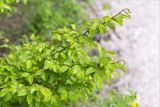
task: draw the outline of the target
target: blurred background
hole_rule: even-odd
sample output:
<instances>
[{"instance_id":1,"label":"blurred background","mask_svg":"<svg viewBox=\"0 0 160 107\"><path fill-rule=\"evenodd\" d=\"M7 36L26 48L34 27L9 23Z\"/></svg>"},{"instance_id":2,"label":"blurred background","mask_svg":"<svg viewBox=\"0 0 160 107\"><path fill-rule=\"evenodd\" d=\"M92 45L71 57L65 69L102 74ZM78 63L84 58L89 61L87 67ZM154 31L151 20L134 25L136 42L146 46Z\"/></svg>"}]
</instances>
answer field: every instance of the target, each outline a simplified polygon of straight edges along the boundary
<instances>
[{"instance_id":1,"label":"blurred background","mask_svg":"<svg viewBox=\"0 0 160 107\"><path fill-rule=\"evenodd\" d=\"M99 42L106 50L115 50L118 54L118 58L125 60L127 67L127 74L118 79L113 80L111 86L104 86L101 91L100 94L102 97L108 89L117 89L121 91L132 89L137 92L137 100L140 107L160 107L160 44L160 0L85 0L68 0L67 2L63 0L53 0L56 2L52 4L52 0L50 0L50 3L47 3L42 0L38 1L39 0L32 0L35 2L30 2L28 6L24 8L23 4L14 4L17 8L16 12L11 12L9 15L7 11L0 15L0 44L7 43L12 44L18 44L18 39L23 35L28 35L32 33L38 34L39 36L45 35L45 37L49 37L52 30L65 25L66 27L72 23L81 24L82 20L97 17L101 17L106 15L109 13L115 14L122 10L122 9L127 8L131 10L131 19L125 20L123 26L117 26L114 30L110 30L107 35L96 35L95 40ZM1 47L0 52L0 56L1 56L7 53L7 49Z\"/></svg>"},{"instance_id":2,"label":"blurred background","mask_svg":"<svg viewBox=\"0 0 160 107\"><path fill-rule=\"evenodd\" d=\"M102 38L101 45L103 46L107 49L105 50L111 49L115 50L119 53L119 57L120 57L125 60L127 65L128 71L127 75L126 75L113 84L112 83L113 87L119 88L121 90L126 89L126 87L135 89L137 92L137 98L138 102L141 106L142 107L160 107L160 52L160 1L158 0L100 0L95 2L95 8L96 12L99 16L103 16L107 13L103 10L101 5L108 3L109 7L109 12L114 13L125 8L129 8L131 11L132 15L131 19L127 20L122 27L118 27L113 31L110 32L111 37L110 41L106 42Z\"/></svg>"}]
</instances>

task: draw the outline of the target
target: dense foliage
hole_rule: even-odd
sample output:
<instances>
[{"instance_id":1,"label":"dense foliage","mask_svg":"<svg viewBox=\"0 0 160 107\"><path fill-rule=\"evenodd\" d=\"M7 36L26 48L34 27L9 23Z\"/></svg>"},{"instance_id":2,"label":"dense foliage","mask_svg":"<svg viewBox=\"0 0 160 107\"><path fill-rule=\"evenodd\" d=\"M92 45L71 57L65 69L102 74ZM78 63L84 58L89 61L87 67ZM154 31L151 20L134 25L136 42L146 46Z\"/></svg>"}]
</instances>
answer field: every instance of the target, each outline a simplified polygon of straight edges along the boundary
<instances>
[{"instance_id":1,"label":"dense foliage","mask_svg":"<svg viewBox=\"0 0 160 107\"><path fill-rule=\"evenodd\" d=\"M78 24L79 23L85 18L87 17L87 16L83 10L82 5L81 5L83 1L73 0L1 0L0 3L0 12L2 17L0 17L0 20L3 22L12 22L4 29L3 30L4 26L0 25L0 31L2 26L2 33L3 32L5 33L3 34L9 35L10 39L19 37L17 36L21 36L24 34L33 34L31 33L37 34L42 37L45 38L51 35L51 32L55 29L59 28L60 27L68 26L72 23ZM13 23L13 21L19 22L17 23ZM11 27L13 26L14 28ZM7 13L7 17L6 15Z\"/></svg>"},{"instance_id":2,"label":"dense foliage","mask_svg":"<svg viewBox=\"0 0 160 107\"><path fill-rule=\"evenodd\" d=\"M96 33L105 33L107 28L112 28L117 23L121 25L124 18L130 17L130 12L128 9L124 9L119 13L113 16L109 14L101 19L94 19L90 21L84 22L81 26L77 26L73 24L69 27L60 28L53 31L48 41L44 41L40 40L38 36L33 35L28 39L23 40L21 45L17 45L7 46L11 49L9 55L1 57L0 60L0 105L3 107L18 106L23 107L21 106L39 107L60 106L60 107L68 105L72 102L77 102L80 98L81 100L85 98L96 89L101 86L102 82L105 81L110 82L111 78L118 75L118 73L116 70L126 71L125 65L120 61L116 61L111 58L115 55L115 51L105 51L105 49L93 41L90 37ZM95 48L98 52L98 55L94 55L90 56L89 52L91 48ZM7 47L4 45L0 47Z\"/></svg>"}]
</instances>

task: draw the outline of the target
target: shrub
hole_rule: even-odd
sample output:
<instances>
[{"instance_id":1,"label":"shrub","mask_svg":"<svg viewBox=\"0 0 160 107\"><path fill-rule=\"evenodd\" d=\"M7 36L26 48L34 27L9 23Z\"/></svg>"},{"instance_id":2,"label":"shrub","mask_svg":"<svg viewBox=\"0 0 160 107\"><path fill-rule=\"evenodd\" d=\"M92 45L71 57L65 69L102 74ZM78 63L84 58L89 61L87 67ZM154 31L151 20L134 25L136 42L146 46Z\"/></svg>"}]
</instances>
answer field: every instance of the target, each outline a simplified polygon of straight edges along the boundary
<instances>
[{"instance_id":1,"label":"shrub","mask_svg":"<svg viewBox=\"0 0 160 107\"><path fill-rule=\"evenodd\" d=\"M105 49L93 41L90 37L94 34L99 32L101 33L105 33L106 29L111 28L117 23L121 25L123 19L130 17L130 13L128 9L124 9L119 13L113 16L111 15L106 16L101 19L94 19L90 21L84 22L81 26L77 26L73 23L70 28L64 27L53 31L52 35L48 41L41 41L38 36L32 35L30 39L26 40L20 45L15 45L9 46L10 50L9 55L1 57L0 60L0 104L2 107L9 106L21 106L19 107L26 106L35 107L64 106L68 105L72 102L75 102L79 100L85 98L97 88L100 87L103 81L110 81L112 77L118 75L118 72L115 71L119 69L123 71L126 71L125 65L120 62L122 61L116 61L111 58L115 55L115 51L105 51ZM89 56L88 52L92 47L96 48L99 54L95 56Z\"/></svg>"},{"instance_id":2,"label":"shrub","mask_svg":"<svg viewBox=\"0 0 160 107\"><path fill-rule=\"evenodd\" d=\"M28 35L33 33L43 37L44 38L50 36L53 30L58 28L61 27L68 26L73 23L77 24L87 17L87 15L83 11L83 7L81 4L82 1L74 0L1 0L0 3L0 14L1 12L0 22L7 23L8 26L5 26L1 27L0 25L0 30L2 27L2 31L8 36L12 39L19 37L20 37L24 34L28 34ZM14 21L18 22L19 23L14 23ZM7 17L6 15L7 13Z\"/></svg>"}]
</instances>

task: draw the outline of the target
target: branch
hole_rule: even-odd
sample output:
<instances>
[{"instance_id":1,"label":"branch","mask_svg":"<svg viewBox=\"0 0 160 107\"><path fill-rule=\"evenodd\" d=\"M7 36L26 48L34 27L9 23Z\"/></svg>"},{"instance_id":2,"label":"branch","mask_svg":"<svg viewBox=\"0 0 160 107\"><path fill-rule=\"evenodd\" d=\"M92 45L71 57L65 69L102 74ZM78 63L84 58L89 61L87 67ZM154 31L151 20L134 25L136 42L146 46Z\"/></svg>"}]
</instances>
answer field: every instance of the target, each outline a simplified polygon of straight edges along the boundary
<instances>
[{"instance_id":1,"label":"branch","mask_svg":"<svg viewBox=\"0 0 160 107\"><path fill-rule=\"evenodd\" d=\"M110 18L113 20L119 15L123 12L127 13L126 12L126 11L130 12L131 11L127 8L120 11L120 12ZM67 47L64 48L60 50L55 50L52 55L57 54L55 53L60 52L64 51L64 50L69 48L73 43L71 44ZM82 35L84 35L88 33L89 31L89 29L85 31ZM110 21L110 20L106 22L101 23L104 24ZM75 39L81 37L79 36L77 37L73 38Z\"/></svg>"}]
</instances>

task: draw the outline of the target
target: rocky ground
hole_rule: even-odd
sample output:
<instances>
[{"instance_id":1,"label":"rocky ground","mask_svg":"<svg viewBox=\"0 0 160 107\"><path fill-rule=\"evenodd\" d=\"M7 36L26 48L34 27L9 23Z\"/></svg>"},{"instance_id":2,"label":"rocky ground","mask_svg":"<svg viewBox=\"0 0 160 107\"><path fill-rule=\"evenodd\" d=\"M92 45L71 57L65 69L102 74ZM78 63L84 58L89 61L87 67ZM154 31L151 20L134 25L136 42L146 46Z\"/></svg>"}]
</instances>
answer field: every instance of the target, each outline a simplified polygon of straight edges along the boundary
<instances>
[{"instance_id":1,"label":"rocky ground","mask_svg":"<svg viewBox=\"0 0 160 107\"><path fill-rule=\"evenodd\" d=\"M111 36L111 40L107 42L103 40L101 41L101 45L105 47L107 49L105 50L111 49L115 50L119 52L119 56L120 58L125 60L127 65L128 71L127 75L122 77L119 81L112 85L116 87L121 90L122 89L131 88L137 91L137 100L140 105L140 107L160 107L160 52L160 1L158 0L98 0L100 1L96 1L95 6L93 7L95 11L99 16L103 16L107 13L101 8L102 4L107 3L109 3L110 7L109 11L112 13L116 13L125 8L129 8L131 10L132 14L132 18L128 20L125 21L124 26L116 28L116 33L114 32L110 32Z\"/></svg>"}]
</instances>

